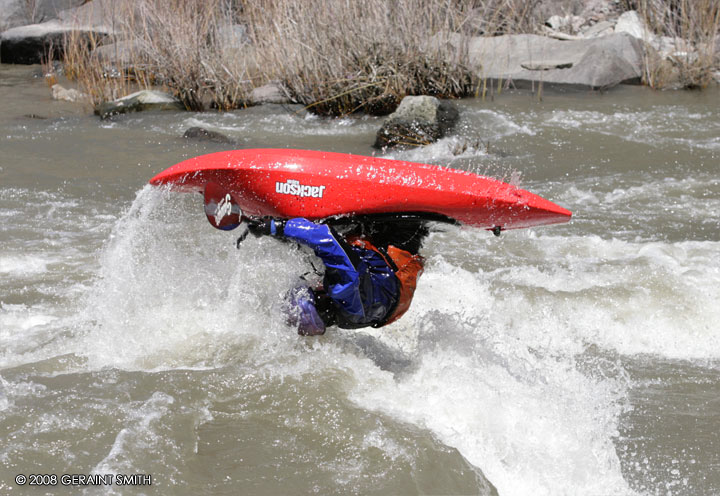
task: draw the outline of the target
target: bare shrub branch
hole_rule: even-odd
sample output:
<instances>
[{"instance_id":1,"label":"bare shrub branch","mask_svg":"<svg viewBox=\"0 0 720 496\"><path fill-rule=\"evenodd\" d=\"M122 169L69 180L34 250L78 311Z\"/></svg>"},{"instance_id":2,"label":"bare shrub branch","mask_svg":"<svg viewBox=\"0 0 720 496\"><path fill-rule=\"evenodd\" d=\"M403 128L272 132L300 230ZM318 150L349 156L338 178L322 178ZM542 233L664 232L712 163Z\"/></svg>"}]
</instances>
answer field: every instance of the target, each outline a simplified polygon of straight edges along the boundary
<instances>
[{"instance_id":1,"label":"bare shrub branch","mask_svg":"<svg viewBox=\"0 0 720 496\"><path fill-rule=\"evenodd\" d=\"M533 32L542 24L547 4L537 0L252 0L123 0L114 2L110 21L115 34L105 39L70 34L65 60L70 77L74 76L96 104L142 87L161 86L174 93L188 109L200 110L211 106L223 110L249 105L252 89L274 80L280 80L295 100L318 114L337 116L359 111L382 115L393 111L405 95L424 94L447 98L484 93L485 87L469 67L467 41L469 36ZM720 0L621 0L620 9L637 9L656 33L681 39L687 43L686 55L672 62L679 66L685 86L706 86L711 79L713 68L718 66L715 40L720 22ZM110 63L92 53L99 45L122 42L127 63ZM658 85L667 72L667 63L647 57L647 82ZM557 5L576 10L578 0L564 0Z\"/></svg>"},{"instance_id":2,"label":"bare shrub branch","mask_svg":"<svg viewBox=\"0 0 720 496\"><path fill-rule=\"evenodd\" d=\"M685 87L706 87L713 79L712 72L720 67L720 62L716 48L716 38L720 32L720 0L625 0L629 8L637 9L644 18L653 32L671 38L675 41L678 54L672 57L672 62L679 70L680 84ZM656 87L662 87L667 73L667 62L656 58L650 58L647 64L647 70L650 75L648 83Z\"/></svg>"}]
</instances>

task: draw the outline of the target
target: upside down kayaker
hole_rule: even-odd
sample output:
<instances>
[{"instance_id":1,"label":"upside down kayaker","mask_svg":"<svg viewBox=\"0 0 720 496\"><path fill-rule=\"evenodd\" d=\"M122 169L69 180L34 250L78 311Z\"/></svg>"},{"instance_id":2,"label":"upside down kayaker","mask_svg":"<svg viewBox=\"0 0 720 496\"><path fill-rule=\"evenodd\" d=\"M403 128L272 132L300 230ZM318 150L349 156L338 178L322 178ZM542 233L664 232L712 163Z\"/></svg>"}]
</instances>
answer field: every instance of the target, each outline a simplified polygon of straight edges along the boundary
<instances>
[{"instance_id":1,"label":"upside down kayaker","mask_svg":"<svg viewBox=\"0 0 720 496\"><path fill-rule=\"evenodd\" d=\"M297 328L300 335L323 335L327 327L335 325L341 328L381 327L399 319L410 307L418 279L423 272L423 259L418 252L428 231L424 225L403 226L395 224L385 224L379 229L372 229L369 234L352 231L342 236L330 226L312 222L304 218L295 218L286 220L269 219L248 225L250 232L256 236L267 235L290 240L311 248L325 266L322 287L312 288L302 285L291 290L288 295L288 322Z\"/></svg>"}]
</instances>

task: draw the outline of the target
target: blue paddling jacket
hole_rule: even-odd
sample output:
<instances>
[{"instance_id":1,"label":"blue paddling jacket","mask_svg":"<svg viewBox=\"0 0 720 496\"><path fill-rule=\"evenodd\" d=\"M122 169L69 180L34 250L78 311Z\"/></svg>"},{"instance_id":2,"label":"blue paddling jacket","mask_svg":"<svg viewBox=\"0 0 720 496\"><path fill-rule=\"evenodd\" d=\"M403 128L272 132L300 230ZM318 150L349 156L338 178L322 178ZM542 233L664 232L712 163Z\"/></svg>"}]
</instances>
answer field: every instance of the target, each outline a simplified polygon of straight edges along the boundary
<instances>
[{"instance_id":1,"label":"blue paddling jacket","mask_svg":"<svg viewBox=\"0 0 720 496\"><path fill-rule=\"evenodd\" d=\"M338 326L344 328L355 328L371 326L379 327L387 323L393 315L398 304L400 292L400 283L390 262L377 251L351 245L341 238L329 226L315 223L303 218L295 218L287 221L282 232L275 232L274 223L270 234L281 234L286 238L310 247L323 262L326 268L324 276L323 285L335 308Z\"/></svg>"}]
</instances>

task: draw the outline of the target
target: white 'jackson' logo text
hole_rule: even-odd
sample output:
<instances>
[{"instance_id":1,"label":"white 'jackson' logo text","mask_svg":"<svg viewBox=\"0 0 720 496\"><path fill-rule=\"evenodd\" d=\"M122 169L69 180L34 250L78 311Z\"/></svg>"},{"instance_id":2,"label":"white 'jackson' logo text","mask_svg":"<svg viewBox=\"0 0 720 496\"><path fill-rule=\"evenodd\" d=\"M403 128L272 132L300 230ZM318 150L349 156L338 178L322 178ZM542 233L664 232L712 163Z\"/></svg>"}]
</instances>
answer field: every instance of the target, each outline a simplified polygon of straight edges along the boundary
<instances>
[{"instance_id":1,"label":"white 'jackson' logo text","mask_svg":"<svg viewBox=\"0 0 720 496\"><path fill-rule=\"evenodd\" d=\"M280 182L276 182L276 192L282 194L293 195L303 197L322 198L326 186L315 186L303 185L297 180L288 179L285 183Z\"/></svg>"}]
</instances>

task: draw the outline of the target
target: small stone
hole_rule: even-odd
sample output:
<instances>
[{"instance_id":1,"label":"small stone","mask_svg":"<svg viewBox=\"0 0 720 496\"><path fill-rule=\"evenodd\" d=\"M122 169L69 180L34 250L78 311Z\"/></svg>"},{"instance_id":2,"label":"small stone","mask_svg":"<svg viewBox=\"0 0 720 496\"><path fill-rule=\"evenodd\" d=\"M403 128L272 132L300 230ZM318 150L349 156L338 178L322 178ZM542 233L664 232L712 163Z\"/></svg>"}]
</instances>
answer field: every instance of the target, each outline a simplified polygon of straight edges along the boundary
<instances>
[{"instance_id":1,"label":"small stone","mask_svg":"<svg viewBox=\"0 0 720 496\"><path fill-rule=\"evenodd\" d=\"M555 30L561 30L565 25L565 18L561 16L557 15L553 15L548 19L546 20L545 25Z\"/></svg>"},{"instance_id":2,"label":"small stone","mask_svg":"<svg viewBox=\"0 0 720 496\"><path fill-rule=\"evenodd\" d=\"M640 17L636 11L627 11L620 16L615 26L615 33L627 33L639 39L649 41L652 36L645 23Z\"/></svg>"},{"instance_id":3,"label":"small stone","mask_svg":"<svg viewBox=\"0 0 720 496\"><path fill-rule=\"evenodd\" d=\"M282 87L281 83L277 81L273 81L269 83L253 89L250 95L250 99L251 103L256 104L270 103L281 104L291 103L291 101Z\"/></svg>"},{"instance_id":4,"label":"small stone","mask_svg":"<svg viewBox=\"0 0 720 496\"><path fill-rule=\"evenodd\" d=\"M87 95L75 89L67 89L59 84L55 84L51 87L52 99L57 100L71 102L76 102L87 99Z\"/></svg>"},{"instance_id":5,"label":"small stone","mask_svg":"<svg viewBox=\"0 0 720 496\"><path fill-rule=\"evenodd\" d=\"M200 127L192 127L187 129L183 135L183 138L201 141L211 142L225 144L235 144L235 142L221 133Z\"/></svg>"}]
</instances>

